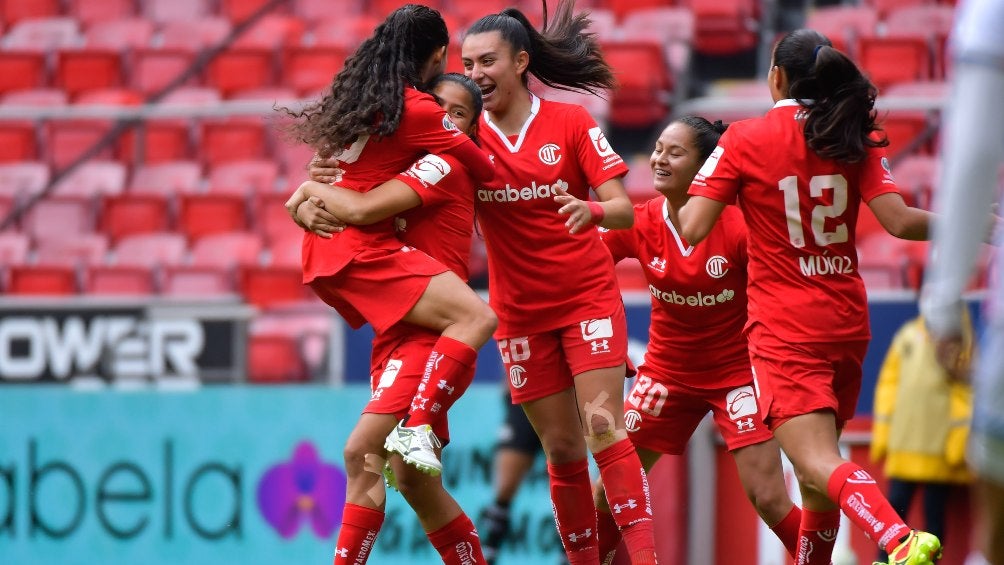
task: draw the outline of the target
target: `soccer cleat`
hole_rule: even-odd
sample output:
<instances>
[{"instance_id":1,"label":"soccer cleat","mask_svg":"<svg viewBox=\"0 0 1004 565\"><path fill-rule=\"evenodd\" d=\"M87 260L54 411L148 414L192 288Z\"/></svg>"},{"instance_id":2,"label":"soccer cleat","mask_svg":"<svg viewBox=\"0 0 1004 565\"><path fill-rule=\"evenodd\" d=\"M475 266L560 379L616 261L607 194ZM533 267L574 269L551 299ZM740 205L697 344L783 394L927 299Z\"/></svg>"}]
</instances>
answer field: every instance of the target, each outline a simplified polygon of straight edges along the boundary
<instances>
[{"instance_id":1,"label":"soccer cleat","mask_svg":"<svg viewBox=\"0 0 1004 565\"><path fill-rule=\"evenodd\" d=\"M920 565L934 563L942 556L940 540L932 534L916 530L912 530L906 539L890 553L888 563L875 562L874 565Z\"/></svg>"},{"instance_id":2,"label":"soccer cleat","mask_svg":"<svg viewBox=\"0 0 1004 565\"><path fill-rule=\"evenodd\" d=\"M434 450L442 446L433 432L431 426L427 424L411 427L405 427L400 422L387 437L384 448L389 451L399 453L405 462L416 467L421 471L432 476L440 476L442 469L442 465Z\"/></svg>"},{"instance_id":3,"label":"soccer cleat","mask_svg":"<svg viewBox=\"0 0 1004 565\"><path fill-rule=\"evenodd\" d=\"M398 487L396 477L392 468L389 461L384 464L382 470L382 474L385 480L386 486L395 490L399 490Z\"/></svg>"}]
</instances>

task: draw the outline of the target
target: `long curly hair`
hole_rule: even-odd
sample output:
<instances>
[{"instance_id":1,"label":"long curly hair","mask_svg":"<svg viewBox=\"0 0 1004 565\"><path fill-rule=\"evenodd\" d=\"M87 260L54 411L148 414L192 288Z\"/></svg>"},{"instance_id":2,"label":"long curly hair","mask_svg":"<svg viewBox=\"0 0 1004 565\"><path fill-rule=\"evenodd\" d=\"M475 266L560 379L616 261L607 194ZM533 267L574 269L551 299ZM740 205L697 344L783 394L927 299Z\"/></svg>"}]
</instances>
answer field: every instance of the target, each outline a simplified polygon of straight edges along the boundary
<instances>
[{"instance_id":1,"label":"long curly hair","mask_svg":"<svg viewBox=\"0 0 1004 565\"><path fill-rule=\"evenodd\" d=\"M804 136L809 147L820 156L837 161L851 163L861 161L865 156L868 147L883 147L889 144L885 136L881 134L881 127L877 125L874 104L878 90L847 56L833 47L829 39L814 30L801 29L790 32L779 41L774 50L773 64L784 68L789 82L788 96L797 100L807 111L804 127Z\"/></svg>"},{"instance_id":2,"label":"long curly hair","mask_svg":"<svg viewBox=\"0 0 1004 565\"><path fill-rule=\"evenodd\" d=\"M402 117L405 88L409 86L421 87L421 69L435 51L449 44L449 35L445 22L439 12L426 6L408 3L391 13L346 61L344 68L334 77L330 90L317 102L297 111L285 110L296 119L291 130L297 139L310 145L322 155L336 155L364 135L385 136L395 132Z\"/></svg>"}]
</instances>

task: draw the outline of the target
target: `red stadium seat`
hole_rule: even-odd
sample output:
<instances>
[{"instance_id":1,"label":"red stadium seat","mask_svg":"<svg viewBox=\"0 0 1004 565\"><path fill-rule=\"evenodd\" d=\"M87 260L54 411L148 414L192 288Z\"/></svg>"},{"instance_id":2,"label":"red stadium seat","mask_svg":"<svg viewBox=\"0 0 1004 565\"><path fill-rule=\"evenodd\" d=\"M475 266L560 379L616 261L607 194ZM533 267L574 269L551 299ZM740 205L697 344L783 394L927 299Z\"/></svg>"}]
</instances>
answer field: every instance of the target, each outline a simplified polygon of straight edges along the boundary
<instances>
[{"instance_id":1,"label":"red stadium seat","mask_svg":"<svg viewBox=\"0 0 1004 565\"><path fill-rule=\"evenodd\" d=\"M189 297L208 298L226 296L234 293L233 273L228 269L212 266L198 266L178 265L166 267L161 271L161 280L160 293L167 296L176 297Z\"/></svg>"},{"instance_id":2,"label":"red stadium seat","mask_svg":"<svg viewBox=\"0 0 1004 565\"><path fill-rule=\"evenodd\" d=\"M858 38L856 56L858 64L870 79L881 91L894 83L929 80L932 76L932 67L930 49L927 39L921 34L892 36L864 35Z\"/></svg>"},{"instance_id":3,"label":"red stadium seat","mask_svg":"<svg viewBox=\"0 0 1004 565\"><path fill-rule=\"evenodd\" d=\"M856 45L857 38L864 35L874 35L877 29L878 21L878 12L870 6L858 5L832 5L821 6L810 11L805 24L806 28L815 30L829 38L835 47L846 54L850 54L850 47Z\"/></svg>"},{"instance_id":4,"label":"red stadium seat","mask_svg":"<svg viewBox=\"0 0 1004 565\"><path fill-rule=\"evenodd\" d=\"M650 8L657 8L670 7L676 4L675 0L605 0L604 5L611 10L621 19L625 18L632 11Z\"/></svg>"},{"instance_id":5,"label":"red stadium seat","mask_svg":"<svg viewBox=\"0 0 1004 565\"><path fill-rule=\"evenodd\" d=\"M327 15L326 19L320 19L313 29L315 46L329 46L340 47L354 51L362 41L371 36L376 26L380 24L383 18L366 13L354 15L348 14Z\"/></svg>"},{"instance_id":6,"label":"red stadium seat","mask_svg":"<svg viewBox=\"0 0 1004 565\"><path fill-rule=\"evenodd\" d=\"M285 335L276 335L261 334L250 336L248 346L248 381L257 384L269 384L303 382L308 380L309 376L306 365L300 354L299 345L295 338Z\"/></svg>"},{"instance_id":7,"label":"red stadium seat","mask_svg":"<svg viewBox=\"0 0 1004 565\"><path fill-rule=\"evenodd\" d=\"M894 178L899 189L910 204L928 210L932 208L932 195L940 174L940 161L938 157L921 155L913 155L900 160L893 169Z\"/></svg>"},{"instance_id":8,"label":"red stadium seat","mask_svg":"<svg viewBox=\"0 0 1004 565\"><path fill-rule=\"evenodd\" d=\"M195 266L217 266L229 268L240 265L258 265L262 249L262 240L257 234L245 231L213 234L202 237L191 246L191 264Z\"/></svg>"},{"instance_id":9,"label":"red stadium seat","mask_svg":"<svg viewBox=\"0 0 1004 565\"><path fill-rule=\"evenodd\" d=\"M103 120L68 119L52 121L46 124L47 158L53 167L58 170L64 168L74 161L80 158L98 144L112 129L111 121ZM123 141L122 137L110 142L89 157L93 159L113 160L118 153Z\"/></svg>"},{"instance_id":10,"label":"red stadium seat","mask_svg":"<svg viewBox=\"0 0 1004 565\"><path fill-rule=\"evenodd\" d=\"M274 307L262 310L252 319L248 330L250 335L282 335L292 337L298 342L300 354L313 375L323 370L325 361L329 353L331 336L336 323L331 313L310 303Z\"/></svg>"},{"instance_id":11,"label":"red stadium seat","mask_svg":"<svg viewBox=\"0 0 1004 565\"><path fill-rule=\"evenodd\" d=\"M60 14L60 0L4 0L0 5L0 19L8 26L13 25L24 19L30 19L56 17Z\"/></svg>"},{"instance_id":12,"label":"red stadium seat","mask_svg":"<svg viewBox=\"0 0 1004 565\"><path fill-rule=\"evenodd\" d=\"M146 194L128 193L123 195L108 196L103 199L99 222L100 230L116 242L127 236L146 233L167 231L171 224L171 218L169 200L164 196L152 193Z\"/></svg>"},{"instance_id":13,"label":"red stadium seat","mask_svg":"<svg viewBox=\"0 0 1004 565\"><path fill-rule=\"evenodd\" d=\"M136 13L134 0L67 0L68 13L86 26L93 24L133 17Z\"/></svg>"},{"instance_id":14,"label":"red stadium seat","mask_svg":"<svg viewBox=\"0 0 1004 565\"><path fill-rule=\"evenodd\" d=\"M8 267L6 293L12 295L55 295L60 296L77 294L77 277L75 268L66 266L12 265Z\"/></svg>"},{"instance_id":15,"label":"red stadium seat","mask_svg":"<svg viewBox=\"0 0 1004 565\"><path fill-rule=\"evenodd\" d=\"M48 18L30 19L22 20L12 26L4 38L5 49L38 51L45 52L65 48L71 48L80 44L82 40L77 21L73 18L59 17L50 17Z\"/></svg>"},{"instance_id":16,"label":"red stadium seat","mask_svg":"<svg viewBox=\"0 0 1004 565\"><path fill-rule=\"evenodd\" d=\"M104 21L99 21L92 24L85 30L85 39L87 48L95 48L112 49L122 51L149 46L154 33L154 25L150 20L143 18L131 18L111 19Z\"/></svg>"},{"instance_id":17,"label":"red stadium seat","mask_svg":"<svg viewBox=\"0 0 1004 565\"><path fill-rule=\"evenodd\" d=\"M194 62L195 54L188 49L164 49L138 48L130 51L128 55L130 62L130 77L129 86L149 95L160 92L184 73ZM192 77L184 83L190 86L195 83L197 77Z\"/></svg>"},{"instance_id":18,"label":"red stadium seat","mask_svg":"<svg viewBox=\"0 0 1004 565\"><path fill-rule=\"evenodd\" d=\"M332 16L330 0L294 0L290 3L293 14L308 22L314 22ZM353 17L357 15L361 12L361 4L357 1L343 3L339 7L340 15Z\"/></svg>"},{"instance_id":19,"label":"red stadium seat","mask_svg":"<svg viewBox=\"0 0 1004 565\"><path fill-rule=\"evenodd\" d=\"M156 289L154 274L149 268L138 266L100 265L89 265L83 270L82 293L100 295L152 295Z\"/></svg>"},{"instance_id":20,"label":"red stadium seat","mask_svg":"<svg viewBox=\"0 0 1004 565\"><path fill-rule=\"evenodd\" d=\"M124 190L127 173L126 166L118 161L110 161L93 160L84 163L72 171L57 183L54 189L54 193L61 196L78 196L89 197L99 195L106 195L119 194Z\"/></svg>"},{"instance_id":21,"label":"red stadium seat","mask_svg":"<svg viewBox=\"0 0 1004 565\"><path fill-rule=\"evenodd\" d=\"M22 196L30 196L40 192L48 185L50 178L50 169L45 163L25 161L0 164L0 196L11 198Z\"/></svg>"},{"instance_id":22,"label":"red stadium seat","mask_svg":"<svg viewBox=\"0 0 1004 565\"><path fill-rule=\"evenodd\" d=\"M694 50L702 54L721 55L728 55L750 50L756 46L759 38L758 23L758 6L755 0L716 0L715 2L694 1L689 4L693 11L696 24Z\"/></svg>"},{"instance_id":23,"label":"red stadium seat","mask_svg":"<svg viewBox=\"0 0 1004 565\"><path fill-rule=\"evenodd\" d=\"M13 162L32 161L38 157L38 148L34 123L29 121L22 122L18 121L2 121L0 125L0 163Z\"/></svg>"},{"instance_id":24,"label":"red stadium seat","mask_svg":"<svg viewBox=\"0 0 1004 565\"><path fill-rule=\"evenodd\" d=\"M226 119L209 119L201 121L201 155L207 166L217 164L228 161L263 158L267 155L265 150L266 140L265 128L260 118L250 118L237 117Z\"/></svg>"},{"instance_id":25,"label":"red stadium seat","mask_svg":"<svg viewBox=\"0 0 1004 565\"><path fill-rule=\"evenodd\" d=\"M330 86L334 77L343 67L348 52L346 48L335 46L291 47L285 50L283 59L281 84L286 85L296 90L300 95L313 95ZM451 53L450 58L459 60L459 55Z\"/></svg>"},{"instance_id":26,"label":"red stadium seat","mask_svg":"<svg viewBox=\"0 0 1004 565\"><path fill-rule=\"evenodd\" d=\"M29 88L29 89L10 91L5 94L0 99L0 104L7 105L25 106L46 107L57 107L66 106L69 102L67 94L64 90L52 88Z\"/></svg>"},{"instance_id":27,"label":"red stadium seat","mask_svg":"<svg viewBox=\"0 0 1004 565\"><path fill-rule=\"evenodd\" d=\"M187 247L186 241L183 235L175 232L161 232L157 233L140 234L124 237L113 247L113 256L116 265L137 266L150 268L160 265L177 265L182 263L185 258Z\"/></svg>"},{"instance_id":28,"label":"red stadium seat","mask_svg":"<svg viewBox=\"0 0 1004 565\"><path fill-rule=\"evenodd\" d=\"M141 105L144 101L143 95L137 91L124 88L116 88L98 88L81 92L75 99L75 103L81 105L125 106L136 106Z\"/></svg>"},{"instance_id":29,"label":"red stadium seat","mask_svg":"<svg viewBox=\"0 0 1004 565\"><path fill-rule=\"evenodd\" d=\"M30 249L30 239L27 235L17 232L5 232L0 234L0 265L8 265L25 263ZM0 213L0 220L3 216L2 211Z\"/></svg>"},{"instance_id":30,"label":"red stadium seat","mask_svg":"<svg viewBox=\"0 0 1004 565\"><path fill-rule=\"evenodd\" d=\"M230 21L221 17L211 16L200 18L187 18L166 22L161 27L161 47L165 49L173 49L197 52L219 44L232 32L232 25Z\"/></svg>"},{"instance_id":31,"label":"red stadium seat","mask_svg":"<svg viewBox=\"0 0 1004 565\"><path fill-rule=\"evenodd\" d=\"M18 90L39 88L45 85L47 81L46 60L44 53L35 51L19 51L8 49L3 50L3 55L0 59L0 93Z\"/></svg>"},{"instance_id":32,"label":"red stadium seat","mask_svg":"<svg viewBox=\"0 0 1004 565\"><path fill-rule=\"evenodd\" d=\"M190 126L189 121L182 119L149 119L143 121L139 127L133 131L122 148L122 156L125 161L152 164L190 159L193 155Z\"/></svg>"},{"instance_id":33,"label":"red stadium seat","mask_svg":"<svg viewBox=\"0 0 1004 565\"><path fill-rule=\"evenodd\" d=\"M167 196L177 193L189 193L196 192L200 186L202 175L200 164L196 161L183 160L138 165L129 184L129 191L135 193L144 193L148 192L161 194Z\"/></svg>"},{"instance_id":34,"label":"red stadium seat","mask_svg":"<svg viewBox=\"0 0 1004 565\"><path fill-rule=\"evenodd\" d=\"M220 14L236 23L246 19L257 11L270 0L219 0Z\"/></svg>"},{"instance_id":35,"label":"red stadium seat","mask_svg":"<svg viewBox=\"0 0 1004 565\"><path fill-rule=\"evenodd\" d=\"M212 0L145 0L141 4L146 17L156 22L171 22L181 20L194 20L203 19L212 12Z\"/></svg>"},{"instance_id":36,"label":"red stadium seat","mask_svg":"<svg viewBox=\"0 0 1004 565\"><path fill-rule=\"evenodd\" d=\"M928 4L932 3L932 0L865 0L864 3L876 10L881 18L885 18L890 12L907 7Z\"/></svg>"},{"instance_id":37,"label":"red stadium seat","mask_svg":"<svg viewBox=\"0 0 1004 565\"><path fill-rule=\"evenodd\" d=\"M287 221L293 228L289 230L289 234L282 237L272 239L268 247L269 264L274 266L300 268L302 265L301 252L304 232L297 227L293 223L287 216Z\"/></svg>"},{"instance_id":38,"label":"red stadium seat","mask_svg":"<svg viewBox=\"0 0 1004 565\"><path fill-rule=\"evenodd\" d=\"M213 234L245 230L248 224L247 219L247 211L245 198L241 196L221 194L204 195L194 195L190 194L181 196L179 200L178 225L179 230L193 242L203 236Z\"/></svg>"},{"instance_id":39,"label":"red stadium seat","mask_svg":"<svg viewBox=\"0 0 1004 565\"><path fill-rule=\"evenodd\" d=\"M275 86L270 87L254 88L235 91L229 95L229 100L254 100L265 101L282 106L289 104L293 104L300 98L293 89L285 87Z\"/></svg>"},{"instance_id":40,"label":"red stadium seat","mask_svg":"<svg viewBox=\"0 0 1004 565\"><path fill-rule=\"evenodd\" d=\"M22 219L22 229L35 240L40 240L57 233L62 237L72 238L78 235L92 233L95 226L95 212L93 198L80 196L48 196L36 202L25 214Z\"/></svg>"},{"instance_id":41,"label":"red stadium seat","mask_svg":"<svg viewBox=\"0 0 1004 565\"><path fill-rule=\"evenodd\" d=\"M56 54L55 85L63 89L72 97L84 90L96 88L109 88L123 85L121 55L116 50L87 48L89 49L61 49Z\"/></svg>"},{"instance_id":42,"label":"red stadium seat","mask_svg":"<svg viewBox=\"0 0 1004 565\"><path fill-rule=\"evenodd\" d=\"M275 192L277 179L279 174L279 165L272 159L251 159L247 160L230 161L214 165L210 163L208 179L209 186L208 191L214 193L228 193L248 195L254 193L264 193Z\"/></svg>"},{"instance_id":43,"label":"red stadium seat","mask_svg":"<svg viewBox=\"0 0 1004 565\"><path fill-rule=\"evenodd\" d=\"M615 41L621 39L621 29L618 23L618 15L611 10L603 8L593 8L589 9L590 22L589 31L596 34L599 41Z\"/></svg>"},{"instance_id":44,"label":"red stadium seat","mask_svg":"<svg viewBox=\"0 0 1004 565\"><path fill-rule=\"evenodd\" d=\"M294 16L273 13L263 17L238 37L232 45L236 48L276 49L285 45L296 45L300 43L305 33L306 27L304 21Z\"/></svg>"},{"instance_id":45,"label":"red stadium seat","mask_svg":"<svg viewBox=\"0 0 1004 565\"><path fill-rule=\"evenodd\" d=\"M266 87L274 85L274 66L273 53L272 49L254 48L229 48L212 59L207 67L205 74L205 80L206 84L218 89L226 98L238 91Z\"/></svg>"},{"instance_id":46,"label":"red stadium seat","mask_svg":"<svg viewBox=\"0 0 1004 565\"><path fill-rule=\"evenodd\" d=\"M620 289L622 291L647 291L649 283L645 277L644 269L637 260L631 259L627 259L619 262L615 265L615 271Z\"/></svg>"},{"instance_id":47,"label":"red stadium seat","mask_svg":"<svg viewBox=\"0 0 1004 565\"><path fill-rule=\"evenodd\" d=\"M662 44L658 42L626 41L602 44L602 48L607 61L615 71L620 88L614 94L611 103L610 121L612 125L623 127L635 127L644 126L663 121L669 114L673 79L669 71Z\"/></svg>"},{"instance_id":48,"label":"red stadium seat","mask_svg":"<svg viewBox=\"0 0 1004 565\"><path fill-rule=\"evenodd\" d=\"M35 260L38 265L58 265L75 267L82 265L102 263L109 248L109 242L107 236L98 233L84 234L78 234L71 237L65 237L62 233L54 232L47 235L36 242L35 251Z\"/></svg>"},{"instance_id":49,"label":"red stadium seat","mask_svg":"<svg viewBox=\"0 0 1004 565\"><path fill-rule=\"evenodd\" d=\"M886 150L891 159L897 159L905 155L914 153L927 154L931 153L932 142L929 136L933 135L934 130L928 131L928 115L922 111L895 111L879 117L879 123L888 137L889 145Z\"/></svg>"},{"instance_id":50,"label":"red stadium seat","mask_svg":"<svg viewBox=\"0 0 1004 565\"><path fill-rule=\"evenodd\" d=\"M309 299L310 295L309 291L302 281L302 270L298 267L244 267L239 270L239 288L246 301L260 307L268 307L283 304L301 302Z\"/></svg>"},{"instance_id":51,"label":"red stadium seat","mask_svg":"<svg viewBox=\"0 0 1004 565\"><path fill-rule=\"evenodd\" d=\"M314 149L304 143L297 142L292 140L279 138L275 140L275 153L274 157L282 164L282 169L289 182L297 185L307 178L306 167L314 154Z\"/></svg>"},{"instance_id":52,"label":"red stadium seat","mask_svg":"<svg viewBox=\"0 0 1004 565\"><path fill-rule=\"evenodd\" d=\"M183 86L170 91L159 101L166 104L178 104L202 106L209 106L217 104L223 98L217 89L211 87L197 86Z\"/></svg>"},{"instance_id":53,"label":"red stadium seat","mask_svg":"<svg viewBox=\"0 0 1004 565\"><path fill-rule=\"evenodd\" d=\"M262 235L270 244L277 241L292 238L302 239L303 232L290 218L284 206L289 195L282 193L263 193L253 196L252 212L255 230ZM297 254L297 264L299 264L299 259Z\"/></svg>"}]
</instances>

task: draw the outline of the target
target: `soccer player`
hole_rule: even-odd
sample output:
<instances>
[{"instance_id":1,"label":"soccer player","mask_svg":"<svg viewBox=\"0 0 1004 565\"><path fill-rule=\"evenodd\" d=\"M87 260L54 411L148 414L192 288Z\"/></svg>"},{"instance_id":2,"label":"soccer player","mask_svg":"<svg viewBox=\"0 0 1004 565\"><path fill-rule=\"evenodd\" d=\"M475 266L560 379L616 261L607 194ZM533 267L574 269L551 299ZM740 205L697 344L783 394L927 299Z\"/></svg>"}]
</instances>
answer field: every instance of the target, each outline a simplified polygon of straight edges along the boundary
<instances>
[{"instance_id":1,"label":"soccer player","mask_svg":"<svg viewBox=\"0 0 1004 565\"><path fill-rule=\"evenodd\" d=\"M385 446L425 472L438 474L442 464L434 452L438 441L430 426L454 398L448 393L457 387L475 363L477 351L490 337L497 324L496 316L469 286L447 267L422 252L403 245L395 236L392 217L369 225L350 226L331 239L306 232L302 252L304 281L355 328L367 322L380 334L401 320L442 333L429 359L426 382L447 382L445 388L432 387L430 401L417 403L387 437ZM392 12L346 62L345 67L335 78L329 92L319 102L297 113L296 132L300 138L323 154L336 156L344 173L341 186L363 193L398 174L426 152L455 158L466 166L468 173L482 180L492 177L493 167L487 156L449 120L444 110L428 95L415 88L442 72L449 36L440 13L424 6L408 4ZM299 189L286 204L291 214L305 197ZM378 285L382 293L372 292Z\"/></svg>"},{"instance_id":2,"label":"soccer player","mask_svg":"<svg viewBox=\"0 0 1004 565\"><path fill-rule=\"evenodd\" d=\"M662 454L681 455L699 422L710 411L734 459L743 488L764 522L775 532L791 555L795 556L801 512L787 494L778 445L762 421L757 408L746 338L747 230L739 209L729 205L704 241L693 245L680 237L678 211L689 199L687 192L696 172L715 148L726 125L690 116L674 120L661 132L650 158L654 187L662 195L635 206L635 224L630 230L610 230L601 235L616 262L629 258L640 261L652 295L648 350L623 410L632 415L629 435L646 470L650 470ZM611 510L604 501L602 480L597 482L596 494L599 522L600 555L603 563L611 562L620 539Z\"/></svg>"},{"instance_id":3,"label":"soccer player","mask_svg":"<svg viewBox=\"0 0 1004 565\"><path fill-rule=\"evenodd\" d=\"M438 332L401 322L374 336L371 368L371 399L345 446L345 459L362 463L362 473L349 473L349 490L335 562L355 563L358 555L364 560L382 522L385 497L381 470L414 510L433 545L447 564L485 563L473 523L444 487L441 476L429 476L395 456L384 469L381 456L374 456L385 436L411 407L414 398L429 396L429 390L446 384L425 382L427 358L440 338ZM325 185L306 188L310 198L296 206L297 219L320 237L327 238L344 229L344 221L362 226L397 216L400 240L441 261L462 279L466 280L474 213L471 180L463 165L452 157L428 155L417 161L408 171L366 193ZM428 86L460 130L474 135L481 110L480 90L470 79L456 73L437 76ZM449 442L448 424L445 411L432 425L436 437ZM473 380L473 366L463 380L464 389ZM317 179L320 168L315 162L310 175ZM451 396L460 397L462 390L454 390Z\"/></svg>"},{"instance_id":4,"label":"soccer player","mask_svg":"<svg viewBox=\"0 0 1004 565\"><path fill-rule=\"evenodd\" d=\"M950 369L966 362L962 341L961 296L975 264L986 211L995 199L999 167L1004 158L1004 114L999 106L1004 87L1004 0L969 0L961 3L952 37L952 55L955 61L951 92L944 122L942 186L935 203L939 216L935 226L931 259L921 305L928 327L940 345L943 361ZM1004 311L1001 307L1001 278L1004 274L1004 263L998 255L996 280L988 314L987 331L974 378L974 411L968 457L977 477L977 502L986 525L981 531L981 548L989 562L998 565L1004 564Z\"/></svg>"},{"instance_id":5,"label":"soccer player","mask_svg":"<svg viewBox=\"0 0 1004 565\"><path fill-rule=\"evenodd\" d=\"M614 86L614 76L600 53L594 35L586 33L589 21L584 14L574 14L572 2L560 2L550 26L537 32L521 11L511 8L479 19L468 28L461 47L465 73L480 85L485 105L480 141L495 160L495 179L479 186L475 200L488 255L490 304L500 319L496 337L514 402L522 406L540 439L547 459L552 508L569 563L598 563L596 520L586 453L592 452L606 485L609 504L626 508L616 517L634 564L655 563L654 537L646 476L625 429L623 413L623 383L627 353L627 334L624 310L609 254L600 240L596 227L627 228L633 223L633 209L620 179L628 169L586 110L580 106L541 100L527 89L529 74L548 86L594 92ZM589 201L589 187L594 189L599 201Z\"/></svg>"},{"instance_id":6,"label":"soccer player","mask_svg":"<svg viewBox=\"0 0 1004 565\"><path fill-rule=\"evenodd\" d=\"M749 228L748 340L760 412L796 469L803 503L798 550L798 564L828 564L841 509L850 521L890 554L890 564L930 563L941 555L941 542L929 533L911 530L891 506L872 477L864 469L840 456L838 434L854 413L862 380L862 364L870 336L865 288L858 273L854 238L859 202L864 200L886 230L900 238L918 240L927 236L930 213L906 206L891 176L873 106L877 91L853 62L816 31L802 29L788 33L775 45L767 83L776 105L764 117L733 123L693 180L688 203L680 210L681 236L692 245L703 242L729 203L737 201Z\"/></svg>"}]
</instances>

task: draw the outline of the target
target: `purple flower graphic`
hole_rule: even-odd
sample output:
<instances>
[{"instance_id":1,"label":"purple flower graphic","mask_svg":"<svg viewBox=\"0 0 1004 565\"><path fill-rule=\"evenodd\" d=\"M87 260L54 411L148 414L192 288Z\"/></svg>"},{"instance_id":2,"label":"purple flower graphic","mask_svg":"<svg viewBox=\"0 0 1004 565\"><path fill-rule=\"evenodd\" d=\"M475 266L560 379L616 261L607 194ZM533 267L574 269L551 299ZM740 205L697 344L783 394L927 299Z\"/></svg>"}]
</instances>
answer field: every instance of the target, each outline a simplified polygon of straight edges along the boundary
<instances>
[{"instance_id":1,"label":"purple flower graphic","mask_svg":"<svg viewBox=\"0 0 1004 565\"><path fill-rule=\"evenodd\" d=\"M326 539L338 528L345 499L346 477L342 469L321 461L316 449L312 443L304 441L297 444L289 461L275 465L264 474L258 485L257 500L260 511L268 523L284 538L291 538L296 535L304 521L309 521L314 532L319 538Z\"/></svg>"}]
</instances>

